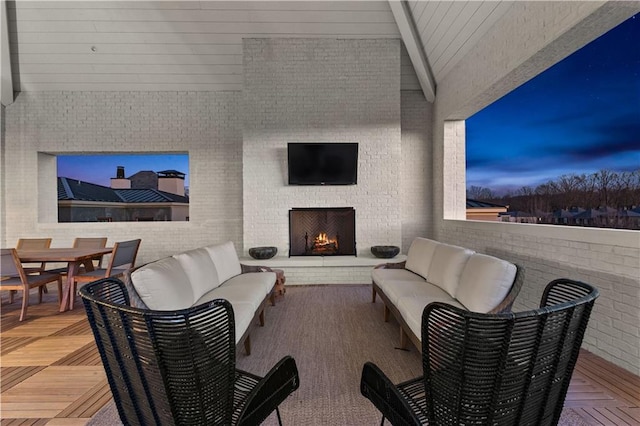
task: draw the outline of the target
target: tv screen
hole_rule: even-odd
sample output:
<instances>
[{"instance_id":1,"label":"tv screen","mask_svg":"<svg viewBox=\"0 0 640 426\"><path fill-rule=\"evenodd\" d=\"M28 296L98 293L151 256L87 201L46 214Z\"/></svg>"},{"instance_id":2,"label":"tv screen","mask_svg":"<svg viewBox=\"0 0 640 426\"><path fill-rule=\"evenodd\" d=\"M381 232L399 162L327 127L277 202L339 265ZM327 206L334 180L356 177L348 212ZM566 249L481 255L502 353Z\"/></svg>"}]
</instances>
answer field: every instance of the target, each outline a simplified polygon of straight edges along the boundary
<instances>
[{"instance_id":1,"label":"tv screen","mask_svg":"<svg viewBox=\"0 0 640 426\"><path fill-rule=\"evenodd\" d=\"M290 142L288 146L288 172L290 185L351 185L357 183L358 143L298 143Z\"/></svg>"}]
</instances>

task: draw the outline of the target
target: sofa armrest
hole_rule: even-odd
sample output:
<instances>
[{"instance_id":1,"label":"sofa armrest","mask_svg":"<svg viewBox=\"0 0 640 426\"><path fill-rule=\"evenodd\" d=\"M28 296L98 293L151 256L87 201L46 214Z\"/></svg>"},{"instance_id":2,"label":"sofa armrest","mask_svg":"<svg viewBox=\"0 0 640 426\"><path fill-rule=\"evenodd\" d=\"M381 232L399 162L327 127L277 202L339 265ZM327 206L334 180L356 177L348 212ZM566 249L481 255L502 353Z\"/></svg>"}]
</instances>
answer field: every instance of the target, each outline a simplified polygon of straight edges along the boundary
<instances>
[{"instance_id":1,"label":"sofa armrest","mask_svg":"<svg viewBox=\"0 0 640 426\"><path fill-rule=\"evenodd\" d=\"M241 269L241 273L265 272L274 272L272 268L266 266L252 265L248 265L240 263Z\"/></svg>"},{"instance_id":2,"label":"sofa armrest","mask_svg":"<svg viewBox=\"0 0 640 426\"><path fill-rule=\"evenodd\" d=\"M406 261L401 261L403 262L394 262L390 263L380 264L374 267L374 269L405 269Z\"/></svg>"},{"instance_id":3,"label":"sofa armrest","mask_svg":"<svg viewBox=\"0 0 640 426\"><path fill-rule=\"evenodd\" d=\"M510 313L514 302L520 291L523 285L524 279L524 269L520 265L516 264L516 274L513 285L501 303L488 313L494 314L499 313Z\"/></svg>"}]
</instances>

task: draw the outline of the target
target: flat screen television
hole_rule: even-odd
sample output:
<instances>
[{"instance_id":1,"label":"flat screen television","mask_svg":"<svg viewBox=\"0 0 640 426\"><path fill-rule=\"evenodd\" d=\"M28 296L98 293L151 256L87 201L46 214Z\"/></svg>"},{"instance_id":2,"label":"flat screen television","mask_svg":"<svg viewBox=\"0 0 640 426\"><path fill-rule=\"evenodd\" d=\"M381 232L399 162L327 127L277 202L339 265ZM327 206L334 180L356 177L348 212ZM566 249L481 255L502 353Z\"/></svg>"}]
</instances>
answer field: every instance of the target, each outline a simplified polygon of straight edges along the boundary
<instances>
[{"instance_id":1,"label":"flat screen television","mask_svg":"<svg viewBox=\"0 0 640 426\"><path fill-rule=\"evenodd\" d=\"M292 142L288 144L288 185L352 185L357 184L358 143L313 143Z\"/></svg>"}]
</instances>

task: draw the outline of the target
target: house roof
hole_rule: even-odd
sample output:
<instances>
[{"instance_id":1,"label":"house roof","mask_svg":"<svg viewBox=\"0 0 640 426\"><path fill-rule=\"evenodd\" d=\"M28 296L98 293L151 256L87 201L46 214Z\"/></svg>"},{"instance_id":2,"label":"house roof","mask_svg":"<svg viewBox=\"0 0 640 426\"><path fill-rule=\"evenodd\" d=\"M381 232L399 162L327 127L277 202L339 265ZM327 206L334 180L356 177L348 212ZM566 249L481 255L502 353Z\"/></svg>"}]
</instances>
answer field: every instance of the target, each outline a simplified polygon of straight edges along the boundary
<instances>
[{"instance_id":1,"label":"house roof","mask_svg":"<svg viewBox=\"0 0 640 426\"><path fill-rule=\"evenodd\" d=\"M70 179L65 177L58 177L58 200L94 201L99 202L142 203L157 203L164 202L189 203L188 197L157 190L152 188L140 189L113 189L108 187L74 179Z\"/></svg>"},{"instance_id":2,"label":"house roof","mask_svg":"<svg viewBox=\"0 0 640 426\"><path fill-rule=\"evenodd\" d=\"M403 39L406 48L402 54L402 88L408 90L423 89L428 100L433 100L433 93L428 93L516 2L510 1L493 2L357 1L148 1L125 1L119 2L80 0L69 2L57 1L35 2L26 1L2 2L1 7L7 7L7 25L1 29L8 37L10 53L5 52L3 58L12 62L12 83L15 91L194 91L243 90L243 38ZM1 99L5 106L14 100Z\"/></svg>"},{"instance_id":3,"label":"house roof","mask_svg":"<svg viewBox=\"0 0 640 426\"><path fill-rule=\"evenodd\" d=\"M508 206L493 203L475 200L467 198L466 201L466 208L508 208Z\"/></svg>"}]
</instances>

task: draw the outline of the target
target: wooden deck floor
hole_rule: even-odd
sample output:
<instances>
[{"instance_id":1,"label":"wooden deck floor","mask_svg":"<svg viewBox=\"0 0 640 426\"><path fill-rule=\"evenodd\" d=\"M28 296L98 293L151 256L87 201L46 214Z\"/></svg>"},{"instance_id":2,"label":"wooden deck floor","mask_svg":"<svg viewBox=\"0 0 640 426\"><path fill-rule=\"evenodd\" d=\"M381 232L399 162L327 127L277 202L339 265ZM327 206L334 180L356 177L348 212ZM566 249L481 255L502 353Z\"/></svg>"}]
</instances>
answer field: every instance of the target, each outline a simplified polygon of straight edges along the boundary
<instances>
[{"instance_id":1,"label":"wooden deck floor","mask_svg":"<svg viewBox=\"0 0 640 426\"><path fill-rule=\"evenodd\" d=\"M79 303L73 311L58 314L54 291L46 295L44 304L29 306L27 319L21 324L18 320L20 305L20 296L9 306L7 295L3 293L0 329L0 425L54 425L66 426L85 425L111 398L104 372L82 307ZM640 425L640 378L584 350L580 356L564 406L573 408L589 425ZM36 303L36 294L31 294L32 303Z\"/></svg>"}]
</instances>

